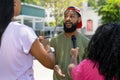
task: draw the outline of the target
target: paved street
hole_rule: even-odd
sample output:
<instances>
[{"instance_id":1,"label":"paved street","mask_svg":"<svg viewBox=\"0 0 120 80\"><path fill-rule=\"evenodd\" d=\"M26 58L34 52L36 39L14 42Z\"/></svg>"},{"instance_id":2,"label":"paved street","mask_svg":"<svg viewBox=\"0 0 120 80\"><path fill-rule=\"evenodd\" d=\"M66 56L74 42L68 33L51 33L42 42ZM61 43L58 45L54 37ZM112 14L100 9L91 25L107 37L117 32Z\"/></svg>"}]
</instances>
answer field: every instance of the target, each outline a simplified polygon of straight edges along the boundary
<instances>
[{"instance_id":1,"label":"paved street","mask_svg":"<svg viewBox=\"0 0 120 80\"><path fill-rule=\"evenodd\" d=\"M37 60L34 60L34 66L33 64L34 72L35 80L53 80L53 76L52 73L53 75L53 71L47 68L46 68L40 64Z\"/></svg>"}]
</instances>

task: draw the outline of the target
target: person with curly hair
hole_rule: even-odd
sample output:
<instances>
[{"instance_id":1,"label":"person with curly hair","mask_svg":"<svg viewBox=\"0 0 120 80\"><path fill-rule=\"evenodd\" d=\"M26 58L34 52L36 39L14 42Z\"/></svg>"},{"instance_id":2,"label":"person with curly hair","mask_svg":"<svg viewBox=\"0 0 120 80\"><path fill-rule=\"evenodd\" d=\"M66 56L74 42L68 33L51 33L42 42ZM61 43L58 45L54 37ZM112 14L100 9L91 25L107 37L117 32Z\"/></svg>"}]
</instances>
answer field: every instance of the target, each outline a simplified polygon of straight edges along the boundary
<instances>
[{"instance_id":1,"label":"person with curly hair","mask_svg":"<svg viewBox=\"0 0 120 80\"><path fill-rule=\"evenodd\" d=\"M68 67L68 71L71 76L73 80L120 80L120 23L110 23L102 25L96 30L96 31L94 35L92 37L90 41L86 52L88 53L87 57L78 64L76 62L78 53L77 49L72 49L71 51L71 55L72 57L71 62Z\"/></svg>"}]
</instances>

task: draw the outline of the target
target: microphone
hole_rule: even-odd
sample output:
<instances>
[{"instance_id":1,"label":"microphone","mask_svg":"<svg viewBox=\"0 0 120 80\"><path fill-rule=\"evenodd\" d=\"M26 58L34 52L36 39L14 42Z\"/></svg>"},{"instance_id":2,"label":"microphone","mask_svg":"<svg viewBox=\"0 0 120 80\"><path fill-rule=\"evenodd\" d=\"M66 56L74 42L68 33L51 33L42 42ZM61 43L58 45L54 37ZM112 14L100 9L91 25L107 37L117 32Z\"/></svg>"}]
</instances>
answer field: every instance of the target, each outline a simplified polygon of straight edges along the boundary
<instances>
[{"instance_id":1,"label":"microphone","mask_svg":"<svg viewBox=\"0 0 120 80\"><path fill-rule=\"evenodd\" d=\"M72 35L71 39L73 43L73 48L76 48L77 47L76 40L76 36L74 35Z\"/></svg>"},{"instance_id":2,"label":"microphone","mask_svg":"<svg viewBox=\"0 0 120 80\"><path fill-rule=\"evenodd\" d=\"M74 35L72 35L71 39L73 43L73 48L76 48L77 47L76 40L76 36ZM79 63L79 59L80 60L78 55L77 59L77 63Z\"/></svg>"}]
</instances>

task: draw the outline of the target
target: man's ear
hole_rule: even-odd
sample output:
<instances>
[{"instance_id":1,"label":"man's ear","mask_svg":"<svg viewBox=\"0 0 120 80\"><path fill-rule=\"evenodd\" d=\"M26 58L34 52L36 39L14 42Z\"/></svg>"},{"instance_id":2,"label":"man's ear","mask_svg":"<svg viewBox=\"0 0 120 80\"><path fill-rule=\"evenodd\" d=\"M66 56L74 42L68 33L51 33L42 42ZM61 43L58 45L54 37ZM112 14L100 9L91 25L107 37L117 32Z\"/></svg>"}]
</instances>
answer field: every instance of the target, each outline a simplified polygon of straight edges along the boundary
<instances>
[{"instance_id":1,"label":"man's ear","mask_svg":"<svg viewBox=\"0 0 120 80\"><path fill-rule=\"evenodd\" d=\"M16 0L14 0L14 7L18 6L17 5L17 4Z\"/></svg>"},{"instance_id":2,"label":"man's ear","mask_svg":"<svg viewBox=\"0 0 120 80\"><path fill-rule=\"evenodd\" d=\"M82 21L82 18L81 17L77 18L79 19L78 22Z\"/></svg>"}]
</instances>

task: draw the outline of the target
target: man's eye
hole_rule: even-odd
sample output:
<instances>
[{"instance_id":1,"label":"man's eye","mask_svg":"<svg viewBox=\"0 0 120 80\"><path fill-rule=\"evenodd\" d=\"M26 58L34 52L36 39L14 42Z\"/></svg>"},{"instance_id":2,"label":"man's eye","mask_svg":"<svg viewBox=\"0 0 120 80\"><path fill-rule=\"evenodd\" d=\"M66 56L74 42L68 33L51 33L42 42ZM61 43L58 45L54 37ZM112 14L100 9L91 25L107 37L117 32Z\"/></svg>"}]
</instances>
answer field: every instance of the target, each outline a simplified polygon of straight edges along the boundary
<instances>
[{"instance_id":1,"label":"man's eye","mask_svg":"<svg viewBox=\"0 0 120 80\"><path fill-rule=\"evenodd\" d=\"M67 15L64 15L64 17L67 17Z\"/></svg>"},{"instance_id":2,"label":"man's eye","mask_svg":"<svg viewBox=\"0 0 120 80\"><path fill-rule=\"evenodd\" d=\"M71 18L74 18L76 16L71 16Z\"/></svg>"}]
</instances>

